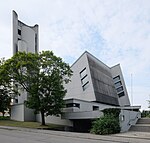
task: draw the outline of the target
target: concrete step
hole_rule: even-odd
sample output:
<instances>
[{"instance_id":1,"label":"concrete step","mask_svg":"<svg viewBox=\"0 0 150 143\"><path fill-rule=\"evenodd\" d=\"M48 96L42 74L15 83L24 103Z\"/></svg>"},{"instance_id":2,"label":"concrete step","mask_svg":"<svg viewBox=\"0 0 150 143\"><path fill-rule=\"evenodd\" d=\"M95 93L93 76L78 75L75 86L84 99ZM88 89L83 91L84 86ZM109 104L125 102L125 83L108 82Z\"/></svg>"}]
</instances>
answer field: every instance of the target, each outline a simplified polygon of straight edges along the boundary
<instances>
[{"instance_id":1,"label":"concrete step","mask_svg":"<svg viewBox=\"0 0 150 143\"><path fill-rule=\"evenodd\" d=\"M150 124L150 118L142 118L138 120L137 124Z\"/></svg>"},{"instance_id":2,"label":"concrete step","mask_svg":"<svg viewBox=\"0 0 150 143\"><path fill-rule=\"evenodd\" d=\"M133 125L131 126L130 131L134 131L145 132L150 132L150 124L145 124L141 123L143 124L139 124Z\"/></svg>"}]
</instances>

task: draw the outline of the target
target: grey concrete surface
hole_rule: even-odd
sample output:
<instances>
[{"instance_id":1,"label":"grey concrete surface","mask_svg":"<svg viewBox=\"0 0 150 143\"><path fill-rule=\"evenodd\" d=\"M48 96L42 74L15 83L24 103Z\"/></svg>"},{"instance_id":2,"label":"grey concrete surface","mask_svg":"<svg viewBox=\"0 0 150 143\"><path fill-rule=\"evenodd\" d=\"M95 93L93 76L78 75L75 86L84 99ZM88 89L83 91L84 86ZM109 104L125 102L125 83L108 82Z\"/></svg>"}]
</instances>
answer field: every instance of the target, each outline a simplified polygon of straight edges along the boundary
<instances>
[{"instance_id":1,"label":"grey concrete surface","mask_svg":"<svg viewBox=\"0 0 150 143\"><path fill-rule=\"evenodd\" d=\"M103 136L99 135L95 135L87 133L82 133L64 132L60 131L42 130L30 129L24 128L6 127L0 126L0 143L86 143L112 143L150 143L150 133L144 134L143 134L139 132L135 134L134 132L123 133L114 135Z\"/></svg>"}]
</instances>

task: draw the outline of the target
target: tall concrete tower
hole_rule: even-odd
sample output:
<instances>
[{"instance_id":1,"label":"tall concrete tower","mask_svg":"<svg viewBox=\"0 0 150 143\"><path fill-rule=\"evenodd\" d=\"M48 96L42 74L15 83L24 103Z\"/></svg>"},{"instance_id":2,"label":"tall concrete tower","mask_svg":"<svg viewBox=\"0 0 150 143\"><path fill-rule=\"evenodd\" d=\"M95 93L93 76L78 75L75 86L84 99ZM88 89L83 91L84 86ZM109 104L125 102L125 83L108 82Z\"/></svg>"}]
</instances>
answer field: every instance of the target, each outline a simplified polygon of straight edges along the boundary
<instances>
[{"instance_id":1,"label":"tall concrete tower","mask_svg":"<svg viewBox=\"0 0 150 143\"><path fill-rule=\"evenodd\" d=\"M35 53L39 51L39 39L38 30L38 26L37 24L33 26L29 26L25 24L19 20L18 21L18 16L16 12L14 10L13 12L13 54L17 53L18 51L23 52L23 51L28 52L30 52Z\"/></svg>"},{"instance_id":2,"label":"tall concrete tower","mask_svg":"<svg viewBox=\"0 0 150 143\"><path fill-rule=\"evenodd\" d=\"M13 48L13 55L15 55L18 51L22 52L31 53L38 53L39 49L39 39L38 30L38 26L37 24L33 26L29 26L19 20L18 21L18 16L16 12L14 10L13 13L12 28ZM24 121L34 121L35 119L34 111L30 109L26 108L25 104L24 106L24 101L27 100L27 95L28 95L26 91L25 90L21 90L20 96L15 97L11 110L11 119L15 120Z\"/></svg>"}]
</instances>

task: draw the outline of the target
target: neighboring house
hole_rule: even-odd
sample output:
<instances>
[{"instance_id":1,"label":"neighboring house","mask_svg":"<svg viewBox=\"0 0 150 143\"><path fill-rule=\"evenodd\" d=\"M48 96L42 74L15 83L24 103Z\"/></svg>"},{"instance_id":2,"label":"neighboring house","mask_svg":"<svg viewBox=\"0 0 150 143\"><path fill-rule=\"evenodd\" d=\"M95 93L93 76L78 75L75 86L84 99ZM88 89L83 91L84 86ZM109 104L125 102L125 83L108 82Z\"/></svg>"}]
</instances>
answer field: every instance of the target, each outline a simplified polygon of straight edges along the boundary
<instances>
[{"instance_id":1,"label":"neighboring house","mask_svg":"<svg viewBox=\"0 0 150 143\"><path fill-rule=\"evenodd\" d=\"M121 70L121 68L119 64L112 67L109 67L98 59L86 51L76 61L71 67L73 74L71 78L71 83L64 85L67 90L67 93L64 99L67 106L63 110L63 115L60 117L51 116L45 117L47 123L59 124L71 128L76 131L85 131L89 130L92 121L98 118L103 115L102 110L106 108L121 108L120 119L121 131L127 131L131 125L136 123L138 119L141 116L139 110L141 106L130 106L130 102ZM18 51L34 52L32 53L38 52L38 26L30 27L18 20L17 14L13 10L13 47L14 55ZM34 114L33 110L26 108L23 101L27 100L27 92L22 90L22 94L13 101L15 101L11 109L11 118L15 120L24 121L37 121L41 122L41 116L38 114Z\"/></svg>"}]
</instances>

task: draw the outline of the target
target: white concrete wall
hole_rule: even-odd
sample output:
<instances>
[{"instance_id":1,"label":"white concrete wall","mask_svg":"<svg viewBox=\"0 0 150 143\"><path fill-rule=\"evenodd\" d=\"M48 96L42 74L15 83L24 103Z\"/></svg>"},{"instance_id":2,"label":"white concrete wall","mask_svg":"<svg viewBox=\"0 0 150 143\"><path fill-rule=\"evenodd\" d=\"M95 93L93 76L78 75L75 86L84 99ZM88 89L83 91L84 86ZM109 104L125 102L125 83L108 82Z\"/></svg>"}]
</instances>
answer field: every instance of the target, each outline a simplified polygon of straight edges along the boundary
<instances>
[{"instance_id":1,"label":"white concrete wall","mask_svg":"<svg viewBox=\"0 0 150 143\"><path fill-rule=\"evenodd\" d=\"M115 108L115 106L113 106L105 104L98 103L94 102L86 101L75 99L72 100L74 101L65 102L67 103L71 102L69 103L76 103L80 104L80 108L76 107L68 107L63 109L64 112L80 112L93 111L93 106L98 106L100 111L101 110L108 108Z\"/></svg>"},{"instance_id":2,"label":"white concrete wall","mask_svg":"<svg viewBox=\"0 0 150 143\"><path fill-rule=\"evenodd\" d=\"M25 100L27 100L27 92L25 90L21 90L20 92L20 96L18 96L18 101L19 105L20 103L24 103Z\"/></svg>"},{"instance_id":3,"label":"white concrete wall","mask_svg":"<svg viewBox=\"0 0 150 143\"><path fill-rule=\"evenodd\" d=\"M36 116L35 118L34 110L32 109L30 109L25 106L24 109L24 121L36 121Z\"/></svg>"},{"instance_id":4,"label":"white concrete wall","mask_svg":"<svg viewBox=\"0 0 150 143\"><path fill-rule=\"evenodd\" d=\"M11 119L13 120L20 121L24 121L24 104L14 104L16 105L12 105L11 108Z\"/></svg>"},{"instance_id":5,"label":"white concrete wall","mask_svg":"<svg viewBox=\"0 0 150 143\"><path fill-rule=\"evenodd\" d=\"M16 49L18 46L18 51L19 51L23 52L21 51L31 52L33 53L38 52L39 48L39 41L38 26L37 24L33 26L29 26L18 20L18 16L16 12L14 11L13 10L13 15L12 28L13 32L12 30L13 42L12 40L13 44L12 43L13 47L13 54L15 54L17 52ZM21 35L18 34L18 28L21 32ZM19 41L19 45L18 43Z\"/></svg>"},{"instance_id":6,"label":"white concrete wall","mask_svg":"<svg viewBox=\"0 0 150 143\"><path fill-rule=\"evenodd\" d=\"M38 26L39 25L29 26L25 24L19 20L18 21L18 16L16 12L14 10L13 12L12 29L12 33L13 39L12 43L13 47L13 55L17 53L18 51L22 52L26 51L24 52L29 52L34 53L38 52L39 48L39 39ZM25 91L21 91L21 95L19 96L18 97L18 101L19 105L20 103L24 103L24 99L25 101L27 98L27 92ZM19 30L22 32L18 33L18 31Z\"/></svg>"},{"instance_id":7,"label":"white concrete wall","mask_svg":"<svg viewBox=\"0 0 150 143\"><path fill-rule=\"evenodd\" d=\"M18 40L18 50L21 52L27 52L27 42L22 40Z\"/></svg>"},{"instance_id":8,"label":"white concrete wall","mask_svg":"<svg viewBox=\"0 0 150 143\"><path fill-rule=\"evenodd\" d=\"M109 108L116 108L115 106L111 106L106 104L96 103L97 102L84 101L76 99L72 99L74 100L68 100L68 102L66 100L66 103L77 103L80 104L80 108L76 107L70 107L64 108L63 113L64 111L63 118L66 119L94 119L98 118L103 115L101 111L104 109ZM93 106L95 106L100 107L97 110L93 110Z\"/></svg>"},{"instance_id":9,"label":"white concrete wall","mask_svg":"<svg viewBox=\"0 0 150 143\"><path fill-rule=\"evenodd\" d=\"M33 53L38 52L39 48L39 38L38 29L38 25L33 26L29 26L18 20L18 16L16 12L14 11L13 10L12 29L12 35L13 39L12 43L13 47L13 55L17 53L18 51L23 52L29 52ZM20 91L21 96L16 97L17 100L18 98L18 104L14 104L11 109L11 117L13 120L24 121L35 121L35 116L33 110L29 109L24 106L24 101L27 100L27 93L25 90L21 90L23 91ZM19 35L18 30L22 31L21 32Z\"/></svg>"},{"instance_id":10,"label":"white concrete wall","mask_svg":"<svg viewBox=\"0 0 150 143\"><path fill-rule=\"evenodd\" d=\"M121 110L120 116L120 120L121 132L125 132L129 130L131 126L131 125L135 125L139 118L141 118L141 113L140 112L125 110Z\"/></svg>"},{"instance_id":11,"label":"white concrete wall","mask_svg":"<svg viewBox=\"0 0 150 143\"><path fill-rule=\"evenodd\" d=\"M35 121L35 117L34 110L28 108L23 104L25 103L21 103L19 104L15 104L11 106L11 118L12 120L21 121Z\"/></svg>"},{"instance_id":12,"label":"white concrete wall","mask_svg":"<svg viewBox=\"0 0 150 143\"><path fill-rule=\"evenodd\" d=\"M96 119L101 117L102 115L103 117L103 113L102 112L98 110L99 111L88 111L78 112L74 112L66 113L63 118L72 120L77 119Z\"/></svg>"},{"instance_id":13,"label":"white concrete wall","mask_svg":"<svg viewBox=\"0 0 150 143\"><path fill-rule=\"evenodd\" d=\"M74 98L83 100L88 101L94 101L95 99L95 97L93 89L92 81L91 79L89 67L86 54L85 52L72 66L71 68L73 72L73 76L71 78L71 82L69 84L65 85L64 85L67 90L67 95L66 93L65 99L67 99ZM89 87L84 91L83 92L81 81L80 73L86 66L86 69L88 77L89 83Z\"/></svg>"},{"instance_id":14,"label":"white concrete wall","mask_svg":"<svg viewBox=\"0 0 150 143\"><path fill-rule=\"evenodd\" d=\"M12 35L13 39L12 37L13 41L12 39L13 51L13 56L16 52L16 49L18 41L18 16L16 12L14 11L13 10L12 16L13 20L12 18Z\"/></svg>"},{"instance_id":15,"label":"white concrete wall","mask_svg":"<svg viewBox=\"0 0 150 143\"><path fill-rule=\"evenodd\" d=\"M31 28L26 26L22 26L21 32L23 33L21 33L22 41L25 41L27 46L27 52L35 53L35 31Z\"/></svg>"},{"instance_id":16,"label":"white concrete wall","mask_svg":"<svg viewBox=\"0 0 150 143\"><path fill-rule=\"evenodd\" d=\"M48 116L46 117L45 115L45 121L46 123L55 124L67 126L71 126L72 127L73 126L73 122L69 120L65 119L61 119L61 117L52 116ZM36 114L36 120L37 122L41 122L41 114Z\"/></svg>"}]
</instances>

